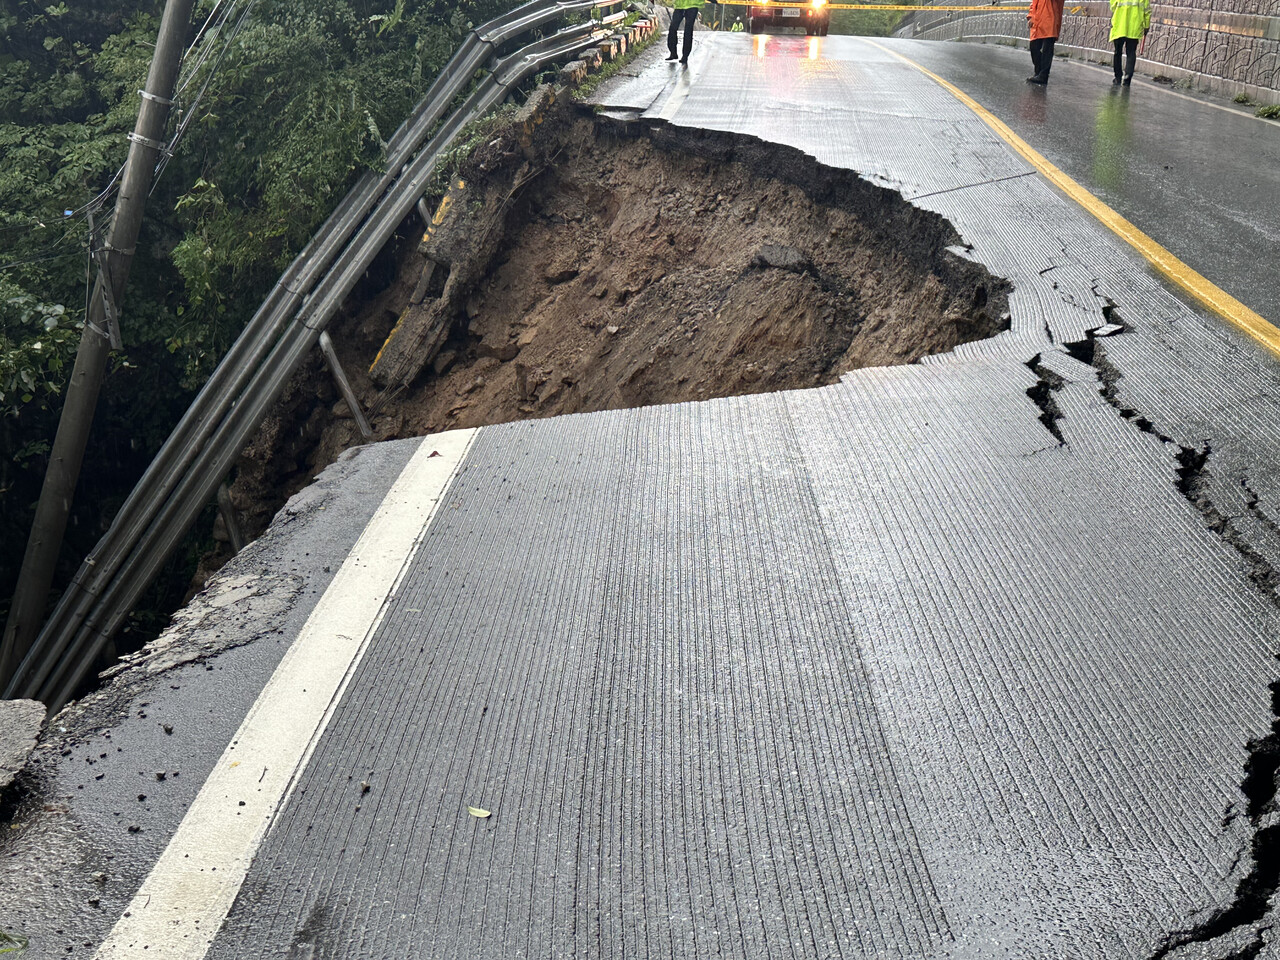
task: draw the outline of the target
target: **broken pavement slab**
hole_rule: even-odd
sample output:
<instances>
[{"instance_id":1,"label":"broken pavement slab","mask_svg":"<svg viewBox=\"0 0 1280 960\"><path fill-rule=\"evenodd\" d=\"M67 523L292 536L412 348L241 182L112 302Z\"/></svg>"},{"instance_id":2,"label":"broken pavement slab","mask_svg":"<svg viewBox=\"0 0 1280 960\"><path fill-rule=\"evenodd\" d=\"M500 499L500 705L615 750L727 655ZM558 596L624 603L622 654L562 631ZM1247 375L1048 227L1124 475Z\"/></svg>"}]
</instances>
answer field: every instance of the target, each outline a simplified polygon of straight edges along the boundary
<instances>
[{"instance_id":1,"label":"broken pavement slab","mask_svg":"<svg viewBox=\"0 0 1280 960\"><path fill-rule=\"evenodd\" d=\"M588 72L588 64L583 60L575 60L562 67L558 74L559 81L568 86L577 86L586 79Z\"/></svg>"},{"instance_id":2,"label":"broken pavement slab","mask_svg":"<svg viewBox=\"0 0 1280 960\"><path fill-rule=\"evenodd\" d=\"M456 255L456 249L463 240L458 236L460 223L465 220L467 185L465 180L455 178L450 184L445 194L441 199L431 220L426 226L419 248L420 253L447 269Z\"/></svg>"},{"instance_id":3,"label":"broken pavement slab","mask_svg":"<svg viewBox=\"0 0 1280 960\"><path fill-rule=\"evenodd\" d=\"M514 122L519 129L519 140L522 147L527 149L531 147L538 127L543 123L549 109L555 104L557 97L555 89L550 84L540 84L517 111Z\"/></svg>"},{"instance_id":4,"label":"broken pavement slab","mask_svg":"<svg viewBox=\"0 0 1280 960\"><path fill-rule=\"evenodd\" d=\"M235 557L178 617L167 632L107 678L100 689L71 704L48 722L20 783L31 783L11 823L0 829L0 927L20 931L33 944L26 957L93 956L83 943L100 941L120 915L269 676L345 559L397 474L422 441L413 439L353 448L283 507L266 533Z\"/></svg>"},{"instance_id":5,"label":"broken pavement slab","mask_svg":"<svg viewBox=\"0 0 1280 960\"><path fill-rule=\"evenodd\" d=\"M0 700L0 792L4 792L24 769L31 754L35 748L46 717L45 704L32 700Z\"/></svg>"}]
</instances>

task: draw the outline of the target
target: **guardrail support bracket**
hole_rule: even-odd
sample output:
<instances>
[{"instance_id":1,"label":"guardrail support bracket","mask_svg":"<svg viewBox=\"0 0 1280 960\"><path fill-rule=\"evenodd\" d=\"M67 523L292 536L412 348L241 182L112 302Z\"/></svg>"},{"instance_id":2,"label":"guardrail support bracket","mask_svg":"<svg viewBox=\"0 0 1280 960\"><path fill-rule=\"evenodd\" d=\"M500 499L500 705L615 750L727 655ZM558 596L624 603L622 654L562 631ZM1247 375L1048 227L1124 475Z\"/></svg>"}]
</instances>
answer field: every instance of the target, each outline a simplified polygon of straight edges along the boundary
<instances>
[{"instance_id":1,"label":"guardrail support bracket","mask_svg":"<svg viewBox=\"0 0 1280 960\"><path fill-rule=\"evenodd\" d=\"M234 553L238 554L243 550L247 542L239 522L230 494L228 485L224 482L219 485L217 492L217 500L218 508L227 532Z\"/></svg>"},{"instance_id":2,"label":"guardrail support bracket","mask_svg":"<svg viewBox=\"0 0 1280 960\"><path fill-rule=\"evenodd\" d=\"M351 411L364 442L370 442L375 436L361 405L353 390L336 354L329 334L325 331L320 334L319 344L328 364L329 368L342 396Z\"/></svg>"}]
</instances>

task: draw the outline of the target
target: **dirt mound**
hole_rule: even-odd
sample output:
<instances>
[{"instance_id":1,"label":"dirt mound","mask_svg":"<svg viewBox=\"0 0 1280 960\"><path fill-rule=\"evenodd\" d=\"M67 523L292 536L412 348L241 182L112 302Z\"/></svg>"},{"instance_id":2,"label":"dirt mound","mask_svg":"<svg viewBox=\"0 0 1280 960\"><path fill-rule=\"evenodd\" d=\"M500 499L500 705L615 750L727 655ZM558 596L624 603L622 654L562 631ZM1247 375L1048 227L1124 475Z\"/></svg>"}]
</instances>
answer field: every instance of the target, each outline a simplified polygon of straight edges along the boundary
<instances>
[{"instance_id":1,"label":"dirt mound","mask_svg":"<svg viewBox=\"0 0 1280 960\"><path fill-rule=\"evenodd\" d=\"M828 384L856 367L906 363L1006 328L1007 283L946 248L961 242L948 222L846 171L825 167L795 150L734 135L588 117L562 104L540 127L535 144L520 143L515 130L492 138L464 171L468 200L454 227L468 242L451 244L449 297L435 305L447 313L434 356L419 355L410 372L379 391L365 372L397 320L406 318L423 259L408 243L401 246L397 280L334 326L334 340L364 402L375 409L378 440L521 419ZM281 502L360 436L317 359L301 372L243 457L232 497L256 531Z\"/></svg>"}]
</instances>

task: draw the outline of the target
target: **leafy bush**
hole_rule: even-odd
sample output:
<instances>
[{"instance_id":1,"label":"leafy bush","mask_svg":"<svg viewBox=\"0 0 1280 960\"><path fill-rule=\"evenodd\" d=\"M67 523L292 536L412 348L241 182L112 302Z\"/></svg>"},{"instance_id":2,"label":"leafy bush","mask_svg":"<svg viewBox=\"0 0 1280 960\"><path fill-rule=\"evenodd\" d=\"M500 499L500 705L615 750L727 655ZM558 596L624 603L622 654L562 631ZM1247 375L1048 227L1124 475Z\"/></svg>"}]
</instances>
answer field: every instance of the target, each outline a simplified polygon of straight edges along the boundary
<instances>
[{"instance_id":1,"label":"leafy bush","mask_svg":"<svg viewBox=\"0 0 1280 960\"><path fill-rule=\"evenodd\" d=\"M6 319L0 330L0 414L17 415L27 403L37 402L47 408L49 399L59 393L63 378L63 367L79 339L78 327L67 320L67 310L63 305L38 302L28 294L15 292L4 300Z\"/></svg>"},{"instance_id":2,"label":"leafy bush","mask_svg":"<svg viewBox=\"0 0 1280 960\"><path fill-rule=\"evenodd\" d=\"M902 11L849 10L836 10L831 12L830 32L850 35L873 36L890 36L905 15Z\"/></svg>"},{"instance_id":3,"label":"leafy bush","mask_svg":"<svg viewBox=\"0 0 1280 960\"><path fill-rule=\"evenodd\" d=\"M386 139L428 87L471 26L517 4L512 0L426 0L259 0L195 109L186 137L152 192L121 312L125 352L113 359L86 463L93 465L93 490L78 496L68 552L73 563L96 541L115 507L278 275L359 176L383 163ZM125 159L163 8L163 0L126 0L111 4L10 0L0 9L0 32L8 40L0 59L0 318L0 540L23 544L85 311L90 230L84 209L108 184ZM8 597L21 549L11 549L0 560L0 598ZM190 111L204 73L188 82L177 109ZM215 0L198 0L191 36L215 8ZM96 214L100 239L113 202Z\"/></svg>"}]
</instances>

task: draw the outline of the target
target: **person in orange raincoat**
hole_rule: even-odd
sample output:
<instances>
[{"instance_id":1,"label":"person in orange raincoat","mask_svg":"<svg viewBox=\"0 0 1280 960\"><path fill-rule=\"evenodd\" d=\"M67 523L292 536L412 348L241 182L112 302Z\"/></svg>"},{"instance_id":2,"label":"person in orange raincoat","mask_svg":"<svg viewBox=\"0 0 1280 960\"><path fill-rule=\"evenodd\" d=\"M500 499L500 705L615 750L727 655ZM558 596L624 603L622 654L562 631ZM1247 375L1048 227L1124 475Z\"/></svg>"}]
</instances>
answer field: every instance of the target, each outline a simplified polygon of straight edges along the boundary
<instances>
[{"instance_id":1,"label":"person in orange raincoat","mask_svg":"<svg viewBox=\"0 0 1280 960\"><path fill-rule=\"evenodd\" d=\"M1044 85L1048 83L1054 52L1055 44L1060 32L1063 14L1064 0L1032 0L1027 17L1029 24L1030 51L1035 73L1027 79L1029 83Z\"/></svg>"}]
</instances>

